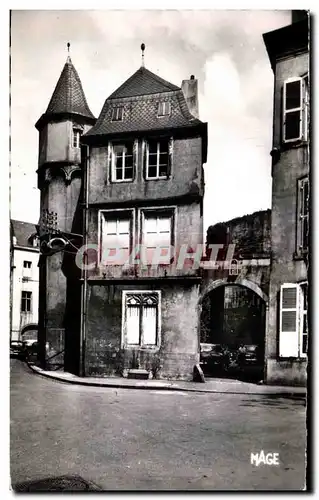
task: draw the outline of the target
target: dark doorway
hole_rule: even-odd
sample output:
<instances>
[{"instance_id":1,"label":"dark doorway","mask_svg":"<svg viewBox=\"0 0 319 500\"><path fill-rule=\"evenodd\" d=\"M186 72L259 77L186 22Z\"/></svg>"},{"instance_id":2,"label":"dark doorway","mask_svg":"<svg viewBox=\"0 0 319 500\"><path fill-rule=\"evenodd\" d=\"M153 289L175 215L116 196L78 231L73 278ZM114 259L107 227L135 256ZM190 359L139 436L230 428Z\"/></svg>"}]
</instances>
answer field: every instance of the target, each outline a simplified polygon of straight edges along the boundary
<instances>
[{"instance_id":1,"label":"dark doorway","mask_svg":"<svg viewBox=\"0 0 319 500\"><path fill-rule=\"evenodd\" d=\"M206 295L202 301L200 341L202 350L207 352L201 355L202 367L207 375L241 379L253 381L263 380L264 360L265 324L265 315L266 309L264 300L256 293L248 288L238 285L224 285L213 290Z\"/></svg>"}]
</instances>

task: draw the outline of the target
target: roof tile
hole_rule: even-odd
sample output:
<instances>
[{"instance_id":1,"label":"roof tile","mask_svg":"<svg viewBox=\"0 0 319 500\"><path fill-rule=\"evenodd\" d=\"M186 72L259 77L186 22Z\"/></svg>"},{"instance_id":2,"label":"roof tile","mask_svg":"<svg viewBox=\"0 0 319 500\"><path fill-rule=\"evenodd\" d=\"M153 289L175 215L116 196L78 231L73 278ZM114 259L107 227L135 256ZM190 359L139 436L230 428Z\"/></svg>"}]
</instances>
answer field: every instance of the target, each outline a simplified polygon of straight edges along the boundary
<instances>
[{"instance_id":1,"label":"roof tile","mask_svg":"<svg viewBox=\"0 0 319 500\"><path fill-rule=\"evenodd\" d=\"M28 247L33 247L33 242L29 239L37 233L36 225L31 223L15 220L11 220L11 238L16 237L16 242L15 246Z\"/></svg>"},{"instance_id":2,"label":"roof tile","mask_svg":"<svg viewBox=\"0 0 319 500\"><path fill-rule=\"evenodd\" d=\"M86 99L79 76L69 56L68 57L54 91L45 114L70 113L74 113L86 117L95 119L87 103Z\"/></svg>"},{"instance_id":3,"label":"roof tile","mask_svg":"<svg viewBox=\"0 0 319 500\"><path fill-rule=\"evenodd\" d=\"M106 100L96 124L83 136L88 137L127 132L131 132L195 126L203 122L193 116L189 110L182 90L178 87L164 80L143 67L137 71ZM158 116L158 103L162 101L166 101L170 102L170 114L166 116ZM119 106L123 106L123 119L120 121L112 121L112 110Z\"/></svg>"}]
</instances>

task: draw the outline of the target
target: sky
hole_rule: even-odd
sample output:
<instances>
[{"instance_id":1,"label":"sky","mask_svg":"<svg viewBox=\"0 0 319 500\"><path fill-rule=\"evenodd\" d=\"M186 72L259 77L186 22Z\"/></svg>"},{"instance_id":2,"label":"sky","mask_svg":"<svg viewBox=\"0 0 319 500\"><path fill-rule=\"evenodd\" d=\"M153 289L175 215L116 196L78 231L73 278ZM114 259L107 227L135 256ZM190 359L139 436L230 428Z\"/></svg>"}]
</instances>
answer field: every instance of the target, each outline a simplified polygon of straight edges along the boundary
<instances>
[{"instance_id":1,"label":"sky","mask_svg":"<svg viewBox=\"0 0 319 500\"><path fill-rule=\"evenodd\" d=\"M194 73L199 85L199 111L201 120L208 122L208 156L205 171L204 227L259 210L271 207L271 159L273 88L273 75L261 34L291 24L291 11L285 10L179 10L137 10L133 11L79 10L13 10L11 25L11 218L37 223L39 216L39 191L37 187L38 133L34 125L46 109L67 57L67 41L71 44L70 53L72 61L79 74L89 106L94 115L98 116L107 97L141 66L140 44L145 43L145 66L163 78L177 85Z\"/></svg>"}]
</instances>

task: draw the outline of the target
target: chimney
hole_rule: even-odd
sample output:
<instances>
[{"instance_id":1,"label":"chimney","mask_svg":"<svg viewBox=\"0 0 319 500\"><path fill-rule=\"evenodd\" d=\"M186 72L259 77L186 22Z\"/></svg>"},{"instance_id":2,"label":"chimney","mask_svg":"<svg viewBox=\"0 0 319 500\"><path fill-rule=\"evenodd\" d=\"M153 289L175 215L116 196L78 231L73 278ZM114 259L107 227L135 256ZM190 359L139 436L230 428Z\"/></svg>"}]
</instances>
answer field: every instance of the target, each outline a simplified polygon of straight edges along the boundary
<instances>
[{"instance_id":1,"label":"chimney","mask_svg":"<svg viewBox=\"0 0 319 500\"><path fill-rule=\"evenodd\" d=\"M181 88L183 92L184 96L190 112L195 118L199 118L198 103L198 80L196 79L195 78L192 74L189 80L183 80L182 83Z\"/></svg>"}]
</instances>

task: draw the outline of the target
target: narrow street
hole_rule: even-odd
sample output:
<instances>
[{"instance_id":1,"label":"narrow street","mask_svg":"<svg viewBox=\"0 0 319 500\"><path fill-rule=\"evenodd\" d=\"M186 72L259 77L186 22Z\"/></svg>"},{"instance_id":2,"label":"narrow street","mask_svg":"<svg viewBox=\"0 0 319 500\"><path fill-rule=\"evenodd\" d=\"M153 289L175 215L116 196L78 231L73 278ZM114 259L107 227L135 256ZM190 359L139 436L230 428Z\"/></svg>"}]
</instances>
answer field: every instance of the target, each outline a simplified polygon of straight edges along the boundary
<instances>
[{"instance_id":1,"label":"narrow street","mask_svg":"<svg viewBox=\"0 0 319 500\"><path fill-rule=\"evenodd\" d=\"M76 475L93 482L104 490L302 490L305 482L306 407L302 399L236 394L207 394L142 390L110 389L62 384L33 374L26 365L17 360L11 360L11 485L25 481L65 475ZM250 453L279 452L280 465L251 465Z\"/></svg>"}]
</instances>

